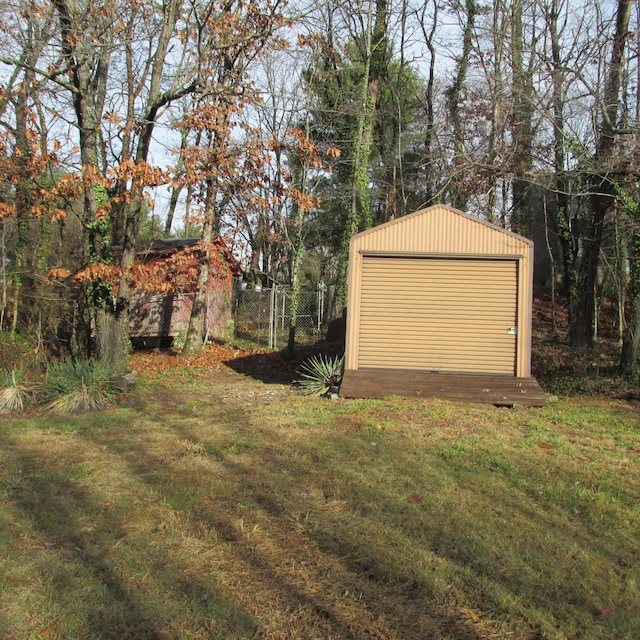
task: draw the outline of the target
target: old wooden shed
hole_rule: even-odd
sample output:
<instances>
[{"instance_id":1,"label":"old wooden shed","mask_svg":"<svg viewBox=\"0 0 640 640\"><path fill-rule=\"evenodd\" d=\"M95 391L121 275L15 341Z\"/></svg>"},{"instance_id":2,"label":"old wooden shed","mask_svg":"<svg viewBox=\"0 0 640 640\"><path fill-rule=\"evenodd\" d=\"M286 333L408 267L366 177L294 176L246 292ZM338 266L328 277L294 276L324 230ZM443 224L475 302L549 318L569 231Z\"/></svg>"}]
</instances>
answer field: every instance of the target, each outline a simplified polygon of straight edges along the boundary
<instances>
[{"instance_id":1,"label":"old wooden shed","mask_svg":"<svg viewBox=\"0 0 640 640\"><path fill-rule=\"evenodd\" d=\"M392 394L433 396L490 402L494 404L544 404L544 395L531 375L531 353L533 278L533 243L527 239L445 205L436 205L355 235L351 240L349 261L345 371L341 392L344 397L377 397Z\"/></svg>"},{"instance_id":2,"label":"old wooden shed","mask_svg":"<svg viewBox=\"0 0 640 640\"><path fill-rule=\"evenodd\" d=\"M196 238L184 238L147 241L138 248L136 261L137 265L144 265L145 271L142 280L132 294L130 309L130 337L137 343L155 346L159 342L171 341L187 331L193 305L195 286L198 270L200 240ZM206 294L205 328L209 338L223 340L227 337L227 329L231 314L233 280L241 275L240 266L221 238L217 236L210 247L210 271Z\"/></svg>"}]
</instances>

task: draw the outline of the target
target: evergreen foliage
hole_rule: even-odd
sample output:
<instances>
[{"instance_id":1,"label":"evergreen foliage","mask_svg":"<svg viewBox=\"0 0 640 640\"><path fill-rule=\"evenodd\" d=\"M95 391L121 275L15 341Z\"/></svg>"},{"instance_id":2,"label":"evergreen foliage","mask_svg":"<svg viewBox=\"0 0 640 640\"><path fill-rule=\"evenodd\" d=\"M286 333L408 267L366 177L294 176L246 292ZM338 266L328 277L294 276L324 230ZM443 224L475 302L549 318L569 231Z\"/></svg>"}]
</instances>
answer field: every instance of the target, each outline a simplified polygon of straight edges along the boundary
<instances>
[{"instance_id":1,"label":"evergreen foliage","mask_svg":"<svg viewBox=\"0 0 640 640\"><path fill-rule=\"evenodd\" d=\"M333 358L321 355L313 356L302 365L300 373L302 379L299 384L300 388L305 392L311 395L323 395L329 392L333 388L338 388L342 380L344 369L344 356L337 356Z\"/></svg>"},{"instance_id":2,"label":"evergreen foliage","mask_svg":"<svg viewBox=\"0 0 640 640\"><path fill-rule=\"evenodd\" d=\"M65 360L52 362L47 369L47 376L44 388L45 395L48 400L47 410L57 413L75 413L99 409L103 407L113 398L114 392L110 384L110 380L112 372L106 363L100 361L90 360L76 361Z\"/></svg>"}]
</instances>

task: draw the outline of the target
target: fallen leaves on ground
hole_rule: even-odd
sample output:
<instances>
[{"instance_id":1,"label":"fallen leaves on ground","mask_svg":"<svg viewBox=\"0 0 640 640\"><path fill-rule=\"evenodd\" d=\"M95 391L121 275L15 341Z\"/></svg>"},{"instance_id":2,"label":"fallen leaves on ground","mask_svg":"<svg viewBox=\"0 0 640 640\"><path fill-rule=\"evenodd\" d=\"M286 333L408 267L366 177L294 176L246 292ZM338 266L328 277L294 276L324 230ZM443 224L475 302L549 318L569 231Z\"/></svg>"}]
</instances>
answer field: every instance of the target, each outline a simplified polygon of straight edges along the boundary
<instances>
[{"instance_id":1,"label":"fallen leaves on ground","mask_svg":"<svg viewBox=\"0 0 640 640\"><path fill-rule=\"evenodd\" d=\"M311 356L321 353L327 356L333 356L343 353L341 344L323 343L297 348L293 358L289 357L285 351L274 351L267 349L241 349L214 343L206 346L200 354L191 357L182 355L174 350L160 350L136 351L131 355L130 368L146 378L151 378L165 374L173 369L188 369L192 378L206 378L222 367L227 367L239 373L245 374L264 381L273 382L288 383L298 378L301 365Z\"/></svg>"},{"instance_id":2,"label":"fallen leaves on ground","mask_svg":"<svg viewBox=\"0 0 640 640\"><path fill-rule=\"evenodd\" d=\"M238 358L264 353L271 353L266 350L239 349L217 344L210 344L205 347L201 353L194 356L184 356L172 349L168 350L148 350L134 351L130 360L130 368L147 377L152 377L163 374L173 369L179 368L200 369L202 375L197 377L206 377L206 373L217 369Z\"/></svg>"}]
</instances>

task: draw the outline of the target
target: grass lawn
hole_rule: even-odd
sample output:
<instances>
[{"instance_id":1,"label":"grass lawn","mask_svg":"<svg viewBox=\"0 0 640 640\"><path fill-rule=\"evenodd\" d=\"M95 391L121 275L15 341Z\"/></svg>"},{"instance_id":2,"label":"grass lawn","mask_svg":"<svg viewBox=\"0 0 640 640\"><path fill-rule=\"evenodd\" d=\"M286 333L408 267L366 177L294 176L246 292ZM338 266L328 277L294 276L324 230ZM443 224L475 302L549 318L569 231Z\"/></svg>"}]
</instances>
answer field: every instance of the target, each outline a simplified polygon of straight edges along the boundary
<instances>
[{"instance_id":1,"label":"grass lawn","mask_svg":"<svg viewBox=\"0 0 640 640\"><path fill-rule=\"evenodd\" d=\"M298 395L287 385L262 383L223 366L206 372L196 367L154 373L151 359L142 363L142 380L133 393L109 410L69 417L34 414L19 418L0 417L0 637L7 640L47 639L421 639L479 640L493 638L527 639L636 640L640 636L640 408L629 401L609 399L562 399L541 409L507 409L420 399L368 401L327 400Z\"/></svg>"}]
</instances>

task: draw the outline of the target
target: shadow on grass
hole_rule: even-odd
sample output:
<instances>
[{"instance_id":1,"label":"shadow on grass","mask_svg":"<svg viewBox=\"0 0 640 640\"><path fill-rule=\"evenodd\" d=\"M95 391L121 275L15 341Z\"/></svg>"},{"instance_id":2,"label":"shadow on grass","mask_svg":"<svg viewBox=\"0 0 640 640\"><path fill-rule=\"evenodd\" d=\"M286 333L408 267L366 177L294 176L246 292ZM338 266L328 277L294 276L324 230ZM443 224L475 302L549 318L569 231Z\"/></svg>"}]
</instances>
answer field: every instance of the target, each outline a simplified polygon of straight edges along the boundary
<instances>
[{"instance_id":1,"label":"shadow on grass","mask_svg":"<svg viewBox=\"0 0 640 640\"><path fill-rule=\"evenodd\" d=\"M0 586L22 594L26 586L14 581L25 571L33 572L38 579L27 588L29 602L38 612L28 621L18 618L20 604L5 601L0 609L0 635L9 640L46 636L71 640L165 640L208 631L211 638L248 638L254 636L257 622L236 603L223 595L210 574L195 576L171 556L171 542L166 540L160 513L156 522L138 522L133 518L128 503L135 497L119 495L115 488L113 500L102 501L88 486L88 481L102 473L102 469L86 470L81 453L76 464L48 457L49 451L33 448L21 442L4 439L5 451L11 451L19 471L19 481L8 489L13 517L0 518L0 534L3 539L25 538L24 525L31 540L29 557L11 561L11 569L5 565L0 571ZM162 460L154 460L142 454L130 470L140 481L140 473L151 463L162 466ZM149 528L148 539L130 544L140 526ZM192 630L179 626L186 618ZM121 509L118 498L126 504Z\"/></svg>"},{"instance_id":2,"label":"shadow on grass","mask_svg":"<svg viewBox=\"0 0 640 640\"><path fill-rule=\"evenodd\" d=\"M183 413L176 413L152 396L136 410L114 412L110 421L92 424L66 445L78 444L77 464L47 459L47 449L11 442L38 491L11 493L33 527L60 552L56 577L47 583L47 594L60 611L73 606L70 595L85 603L81 634L59 637L74 638L292 638L480 640L501 635L530 640L543 637L538 625L543 622L572 638L634 637L611 634L617 611L600 618L605 596L584 593L590 555L606 570L601 591L606 593L608 577L625 570L615 564L617 536L596 540L577 512L566 517L555 506L558 483L573 492L581 478L578 469L557 468L552 458L539 472L540 484L530 489L524 464L474 446L456 449L455 443L437 439L429 445L442 447L442 455L430 455L399 428L386 432L376 411L358 413L358 408L381 407L381 403L330 404L325 430L304 425L319 418L310 404L309 415L288 417L285 430L273 427L225 383L224 387L194 390ZM91 481L108 475L109 464L118 469L120 500L105 508ZM569 543L558 534L542 567L529 554L568 525L576 530ZM69 470L93 460L105 473L69 481ZM579 629L560 604L566 600L586 617ZM302 408L286 399L281 407L270 406L268 411L290 416ZM435 424L422 409L405 417L428 429ZM63 591L81 578L93 593ZM104 539L87 530L88 523L98 524ZM502 531L512 520L518 524L511 536ZM494 628L505 619L518 631ZM581 513L591 505L587 498L575 508ZM214 634L205 627L214 617L218 626ZM452 505L463 500L469 511L452 509ZM216 613L201 613L207 605Z\"/></svg>"},{"instance_id":3,"label":"shadow on grass","mask_svg":"<svg viewBox=\"0 0 640 640\"><path fill-rule=\"evenodd\" d=\"M221 460L231 476L243 482L244 499L260 522L269 522L268 553L262 554L259 546L242 542L248 563L264 575L284 602L292 599L327 620L326 632L342 638L368 637L365 630L385 638L449 638L457 640L481 640L493 632L481 619L473 610L510 619L517 638L545 638L555 627L565 629L568 637L612 637L616 622L601 613L609 598L606 580L624 572L625 561L617 539L596 539L582 520L587 516L579 510L570 515L537 490L553 493L556 486L535 488L521 481L518 468L487 474L477 469L497 466L491 452L472 452L456 462L444 459L425 468L402 438L363 430L343 434L332 428L325 439L297 447L295 457L286 447L259 449L249 464L240 457L226 456ZM493 502L491 514L469 508L467 513L454 512L441 497L449 494L474 506ZM581 587L594 579L589 558L596 558L598 566L610 567L603 572L604 585L591 592ZM397 482L387 484L368 471L393 466L403 470ZM556 473L568 492L580 482L580 472L568 469ZM284 556L302 564L297 576L291 576L280 561ZM529 549L548 544L547 556L543 560ZM562 606L566 599L581 612L573 618ZM509 520L520 524L505 535ZM349 617L358 610L360 627ZM355 604L348 594L360 594ZM520 497L531 490L529 500ZM292 485L292 478L304 484Z\"/></svg>"},{"instance_id":4,"label":"shadow on grass","mask_svg":"<svg viewBox=\"0 0 640 640\"><path fill-rule=\"evenodd\" d=\"M265 383L290 384L300 379L300 371L302 366L310 357L320 354L331 357L342 355L345 346L340 342L319 342L314 345L301 347L296 347L293 357L285 350L259 353L241 356L224 362L226 366L237 372Z\"/></svg>"},{"instance_id":5,"label":"shadow on grass","mask_svg":"<svg viewBox=\"0 0 640 640\"><path fill-rule=\"evenodd\" d=\"M122 496L122 500L139 500L140 521L127 522L115 502L106 510L89 498L84 487L61 488L65 481L55 481L37 502L23 499L20 504L26 515L39 521L37 528L46 538L56 534L69 548L78 547L88 559L64 557L60 584L72 584L78 572L92 576L93 584L84 579L93 600L78 623L84 633L65 637L138 638L200 637L205 630L205 615L184 615L184 609L197 608L200 594L210 594L218 617L218 630L211 638L296 638L333 637L343 640L373 638L481 640L472 623L454 609L435 604L416 583L405 584L405 575L389 576L375 550L367 543L368 529L376 524L369 518L354 528L350 510L325 511L323 497L318 505L315 494L327 491L325 471L307 465L313 452L305 450L302 460L288 460L288 449L267 446L269 429L256 424L247 408L219 397L214 393L205 400L194 399L201 417L215 411L215 431L205 421L196 426L193 415L172 414L155 403L105 425L80 431L87 451L109 451L98 463L102 469L111 460L135 490L135 496ZM92 534L81 527L86 521L111 517L103 544L95 544L90 552ZM339 485L348 485L350 471L331 468ZM144 593L136 594L129 586L140 578L148 585ZM71 608L70 599L54 593L59 609ZM386 512L389 497L381 493L376 499ZM125 566L119 553L109 553L114 544L125 553ZM224 576L222 589L218 589L216 575ZM43 473L43 463L33 467L35 473ZM104 589L108 602L98 604ZM329 447L340 446L342 441L328 442ZM155 513L156 527L148 526Z\"/></svg>"},{"instance_id":6,"label":"shadow on grass","mask_svg":"<svg viewBox=\"0 0 640 640\"><path fill-rule=\"evenodd\" d=\"M143 443L134 450L127 439L102 438L98 432L86 435L99 446L109 445L128 466L130 473L178 510L189 531L215 539L226 559L218 559L220 570L228 574L234 589L255 599L254 616L278 608L282 626L274 628L277 615L261 630L265 637L297 638L328 637L346 639L383 638L462 640L480 640L483 636L475 631L471 622L451 608L434 603L418 583L401 573L391 576L384 568L389 551L372 547L367 539L376 526L375 517L353 520L351 511L330 510L323 516L325 497L317 504L315 494L328 492L323 472L305 464L312 454L310 449L299 462L287 458L287 452L257 444L255 432L259 429L245 409L231 405L216 413L216 435L212 443L201 429L192 427L192 420L171 418L164 426L174 434L176 444L198 447L207 454L176 451L171 466ZM348 485L351 471L331 468L339 485ZM389 511L391 498L382 493L375 498L382 511ZM340 441L322 443L331 449L344 444ZM401 540L408 547L415 543L408 537Z\"/></svg>"}]
</instances>

